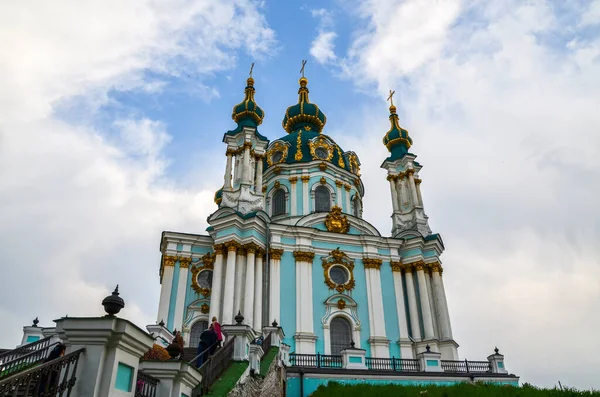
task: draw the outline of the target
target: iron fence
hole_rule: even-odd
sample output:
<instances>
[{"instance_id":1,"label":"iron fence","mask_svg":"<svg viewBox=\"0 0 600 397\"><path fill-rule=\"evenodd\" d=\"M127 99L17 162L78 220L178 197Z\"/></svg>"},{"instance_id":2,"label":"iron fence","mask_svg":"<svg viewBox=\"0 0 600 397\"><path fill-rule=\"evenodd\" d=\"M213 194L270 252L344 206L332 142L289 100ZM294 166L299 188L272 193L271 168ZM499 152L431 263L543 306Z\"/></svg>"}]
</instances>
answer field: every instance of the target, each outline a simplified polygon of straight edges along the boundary
<instances>
[{"instance_id":1,"label":"iron fence","mask_svg":"<svg viewBox=\"0 0 600 397\"><path fill-rule=\"evenodd\" d=\"M86 349L80 349L64 356L14 375L0 381L0 396L27 396L32 395L43 397L70 396L73 387L76 381L76 373L79 360L81 353Z\"/></svg>"},{"instance_id":2,"label":"iron fence","mask_svg":"<svg viewBox=\"0 0 600 397\"><path fill-rule=\"evenodd\" d=\"M393 357L391 358L380 358L366 357L365 362L367 369L371 370L388 371L415 372L420 372L420 367L419 360L415 359L401 359Z\"/></svg>"},{"instance_id":3,"label":"iron fence","mask_svg":"<svg viewBox=\"0 0 600 397\"><path fill-rule=\"evenodd\" d=\"M325 368L342 368L342 356L336 355L306 354L290 353L290 362L291 366L302 367Z\"/></svg>"},{"instance_id":4,"label":"iron fence","mask_svg":"<svg viewBox=\"0 0 600 397\"><path fill-rule=\"evenodd\" d=\"M136 384L135 397L156 397L156 390L159 380L147 374L140 370L138 372Z\"/></svg>"},{"instance_id":5,"label":"iron fence","mask_svg":"<svg viewBox=\"0 0 600 397\"><path fill-rule=\"evenodd\" d=\"M487 373L491 372L491 364L487 361L470 361L466 360L462 361L448 360L441 360L442 369L446 372L451 373Z\"/></svg>"},{"instance_id":6,"label":"iron fence","mask_svg":"<svg viewBox=\"0 0 600 397\"><path fill-rule=\"evenodd\" d=\"M13 362L23 356L28 355L37 351L43 351L45 354L50 346L51 337L48 337L37 341L27 344L12 350L7 351L1 354L0 355L0 376L1 378L2 368L7 366L9 363Z\"/></svg>"},{"instance_id":7,"label":"iron fence","mask_svg":"<svg viewBox=\"0 0 600 397\"><path fill-rule=\"evenodd\" d=\"M233 359L235 336L233 338L226 342L224 346L216 351L199 369L199 370L202 375L202 380L200 386L200 395L206 394L215 382L225 370L229 367L231 362Z\"/></svg>"}]
</instances>

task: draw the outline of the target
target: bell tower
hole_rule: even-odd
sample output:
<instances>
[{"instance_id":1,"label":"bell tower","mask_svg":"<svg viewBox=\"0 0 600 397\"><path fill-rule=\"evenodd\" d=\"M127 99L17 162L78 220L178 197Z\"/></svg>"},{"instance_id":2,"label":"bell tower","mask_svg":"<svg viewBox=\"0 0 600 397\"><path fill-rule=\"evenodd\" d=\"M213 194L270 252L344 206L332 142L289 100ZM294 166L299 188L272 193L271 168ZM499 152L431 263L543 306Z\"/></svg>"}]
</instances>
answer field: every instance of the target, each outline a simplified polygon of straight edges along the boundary
<instances>
[{"instance_id":1,"label":"bell tower","mask_svg":"<svg viewBox=\"0 0 600 397\"><path fill-rule=\"evenodd\" d=\"M380 167L388 171L387 178L390 184L393 211L392 216L392 237L399 237L409 231L415 231L425 237L432 233L428 223L428 218L425 213L420 188L421 179L418 174L422 167L416 160L416 155L408 152L413 142L407 131L400 127L396 108L392 102L390 108L390 128L383 138L383 142L391 154ZM388 99L392 101L393 91Z\"/></svg>"}]
</instances>

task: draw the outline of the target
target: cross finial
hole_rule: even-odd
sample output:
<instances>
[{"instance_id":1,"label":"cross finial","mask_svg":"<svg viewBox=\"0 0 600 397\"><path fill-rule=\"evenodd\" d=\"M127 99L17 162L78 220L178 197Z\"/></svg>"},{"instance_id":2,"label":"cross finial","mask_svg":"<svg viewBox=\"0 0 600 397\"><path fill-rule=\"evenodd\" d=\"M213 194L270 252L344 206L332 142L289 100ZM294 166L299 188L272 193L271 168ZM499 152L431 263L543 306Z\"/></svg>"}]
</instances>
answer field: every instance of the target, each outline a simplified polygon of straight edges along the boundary
<instances>
[{"instance_id":1,"label":"cross finial","mask_svg":"<svg viewBox=\"0 0 600 397\"><path fill-rule=\"evenodd\" d=\"M305 66L307 62L307 60L302 60L302 66L300 72L302 75L303 78L304 76L304 72Z\"/></svg>"},{"instance_id":2,"label":"cross finial","mask_svg":"<svg viewBox=\"0 0 600 397\"><path fill-rule=\"evenodd\" d=\"M254 61L251 65L251 67L249 73L249 77L252 77L253 69L254 65Z\"/></svg>"},{"instance_id":3,"label":"cross finial","mask_svg":"<svg viewBox=\"0 0 600 397\"><path fill-rule=\"evenodd\" d=\"M395 106L393 104L393 96L395 93L396 92L391 90L389 91L390 93L387 99L389 102L390 100L391 106Z\"/></svg>"}]
</instances>

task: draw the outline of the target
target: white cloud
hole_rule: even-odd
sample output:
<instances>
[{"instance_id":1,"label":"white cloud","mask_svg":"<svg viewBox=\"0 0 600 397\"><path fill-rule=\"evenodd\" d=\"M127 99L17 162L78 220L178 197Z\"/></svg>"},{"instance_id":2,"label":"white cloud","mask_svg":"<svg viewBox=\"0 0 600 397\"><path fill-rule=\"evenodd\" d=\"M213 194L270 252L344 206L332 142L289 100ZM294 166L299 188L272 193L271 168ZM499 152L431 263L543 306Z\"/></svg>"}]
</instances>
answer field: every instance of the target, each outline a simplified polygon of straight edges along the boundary
<instances>
[{"instance_id":1,"label":"white cloud","mask_svg":"<svg viewBox=\"0 0 600 397\"><path fill-rule=\"evenodd\" d=\"M253 2L243 0L219 2L178 0L167 3L136 0L131 1L61 1L28 3L6 2L0 6L0 46L7 50L0 53L0 210L4 286L0 295L0 312L7 325L0 339L0 346L9 347L20 341L20 327L38 315L44 327L59 316L90 316L102 313L101 301L118 283L126 305L123 315L142 326L154 320L158 299L159 234L163 230L203 232L207 215L214 210L213 190L183 189L166 175L169 160L162 153L171 138L164 123L137 114L128 118L109 120L101 126L87 124L99 107L109 101L110 90L141 90L157 92L165 88L165 77L192 74L201 80L212 73L234 67L238 51L245 51L256 58L271 53L275 44L274 34ZM79 124L60 120L55 113L76 105ZM219 186L221 174L213 174L204 177L205 186ZM212 87L204 87L212 95L219 95Z\"/></svg>"},{"instance_id":2,"label":"white cloud","mask_svg":"<svg viewBox=\"0 0 600 397\"><path fill-rule=\"evenodd\" d=\"M565 26L547 3L508 3L468 2L459 7L459 2L396 2L383 0L364 7L370 26L358 36L347 59L354 76L364 76L363 80L352 79L363 89L372 88L383 99L389 88L396 88L402 126L408 129L416 144L411 149L425 167L421 174L424 201L432 228L443 235L447 251L443 256L445 280L455 337L461 345L460 354L470 359L482 359L497 344L506 356L508 370L537 385L554 386L557 381L582 388L599 387L597 372L600 362L593 348L596 330L600 325L594 306L600 297L599 233L600 215L596 201L600 193L600 135L596 133L600 120L600 85L600 38L580 36L563 47L543 41L543 36L577 27ZM389 212L379 210L391 207L385 172L365 156L384 158L387 153L380 140L389 127L383 100L377 108L365 107L360 115L368 135L353 139L340 132L329 131L345 149L362 148L363 177L366 187L365 216L384 232L390 230Z\"/></svg>"},{"instance_id":3,"label":"white cloud","mask_svg":"<svg viewBox=\"0 0 600 397\"><path fill-rule=\"evenodd\" d=\"M322 8L311 10L311 15L318 20L317 33L317 37L313 40L309 51L316 61L322 64L331 64L337 62L337 57L335 53L335 45L334 40L336 39L337 35L333 29L334 25L334 20L333 13L330 11Z\"/></svg>"}]
</instances>

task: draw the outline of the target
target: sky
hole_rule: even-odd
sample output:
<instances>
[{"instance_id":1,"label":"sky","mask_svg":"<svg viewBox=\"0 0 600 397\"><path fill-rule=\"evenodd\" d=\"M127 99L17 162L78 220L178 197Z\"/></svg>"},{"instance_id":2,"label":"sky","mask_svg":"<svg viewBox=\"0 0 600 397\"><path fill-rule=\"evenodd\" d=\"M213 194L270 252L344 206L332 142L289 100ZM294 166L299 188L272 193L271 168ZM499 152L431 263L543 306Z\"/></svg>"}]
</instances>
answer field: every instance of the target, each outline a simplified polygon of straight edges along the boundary
<instances>
[{"instance_id":1,"label":"sky","mask_svg":"<svg viewBox=\"0 0 600 397\"><path fill-rule=\"evenodd\" d=\"M118 284L126 305L121 315L142 326L155 322L159 295L160 233L165 230L204 234L207 216L216 210L212 195L222 185L225 166L223 133L234 127L230 108L241 100L250 65L254 62L256 99L267 115L259 131L272 140L285 135L281 123L286 107L296 102L301 60L305 58L311 98L328 116L325 132L347 150L355 150L361 161L365 190L363 216L387 236L391 230L391 199L385 171L379 168L387 153L381 141L389 127L387 94L392 88L401 123L415 141L411 150L425 168L421 171L423 199L432 229L442 235L447 249L442 257L446 294L460 357L483 361L496 345L505 356L507 370L536 385L552 387L558 383L579 388L600 388L600 343L596 333L600 325L600 209L600 1L428 0L304 1L113 0L0 2L0 174L0 261L1 265L0 316L3 320L0 347L10 348L20 342L23 327L39 316L41 326L53 326L53 318L102 315L101 300Z\"/></svg>"}]
</instances>

